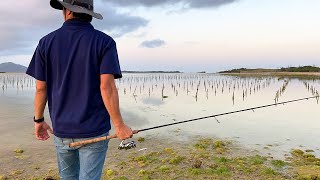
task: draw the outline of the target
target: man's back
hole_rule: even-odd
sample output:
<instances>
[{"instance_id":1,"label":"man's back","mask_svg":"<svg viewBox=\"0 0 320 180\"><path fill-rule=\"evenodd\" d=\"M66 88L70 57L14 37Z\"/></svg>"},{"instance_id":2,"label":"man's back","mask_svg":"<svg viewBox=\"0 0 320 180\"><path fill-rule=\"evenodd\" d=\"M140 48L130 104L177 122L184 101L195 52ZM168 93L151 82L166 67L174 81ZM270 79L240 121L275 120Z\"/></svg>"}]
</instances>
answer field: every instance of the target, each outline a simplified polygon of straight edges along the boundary
<instances>
[{"instance_id":1,"label":"man's back","mask_svg":"<svg viewBox=\"0 0 320 180\"><path fill-rule=\"evenodd\" d=\"M121 73L116 48L116 44L112 38L99 31L95 30L89 22L73 19L65 22L61 28L53 32L41 39L27 73L34 76L39 80L46 81L47 85L48 105L55 135L64 138L82 138L91 137L103 134L110 130L110 118L101 96L100 85L100 74L114 74L116 79L121 77ZM36 63L35 60L41 60L41 63Z\"/></svg>"},{"instance_id":2,"label":"man's back","mask_svg":"<svg viewBox=\"0 0 320 180\"><path fill-rule=\"evenodd\" d=\"M94 29L91 25L92 18L103 19L102 15L93 11L94 7L93 0L50 0L51 7L58 10L62 10L62 14L65 21L64 25L59 29L53 32L41 39L26 73L37 79L34 106L34 117L35 137L39 140L44 141L50 138L49 132L54 134L54 142L56 150L60 179L100 180L108 146L108 141L101 141L86 145L74 147L70 147L70 143L95 138L106 136L109 134L111 119L115 129L117 137L122 140L133 137L133 132L124 122L120 113L119 98L118 93L114 79L122 77L115 43L113 39L105 34ZM49 109L53 127L53 133L50 125L44 120L44 112L47 100L49 104Z\"/></svg>"}]
</instances>

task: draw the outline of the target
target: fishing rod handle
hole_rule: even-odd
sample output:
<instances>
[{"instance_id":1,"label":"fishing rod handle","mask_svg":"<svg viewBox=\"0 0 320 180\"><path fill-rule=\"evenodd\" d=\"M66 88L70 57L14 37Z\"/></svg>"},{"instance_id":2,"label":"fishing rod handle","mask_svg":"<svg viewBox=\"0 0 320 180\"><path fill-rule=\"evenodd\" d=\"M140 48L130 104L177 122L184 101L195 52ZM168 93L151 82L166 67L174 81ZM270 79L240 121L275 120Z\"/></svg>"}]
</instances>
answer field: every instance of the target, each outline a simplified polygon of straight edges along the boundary
<instances>
[{"instance_id":1,"label":"fishing rod handle","mask_svg":"<svg viewBox=\"0 0 320 180\"><path fill-rule=\"evenodd\" d=\"M72 147L82 146L94 143L103 141L117 138L117 135L115 134L113 135L100 137L87 140L76 142L71 143L70 142L69 147L71 147L74 148ZM139 131L140 130L135 130L134 129L133 134L137 134Z\"/></svg>"},{"instance_id":2,"label":"fishing rod handle","mask_svg":"<svg viewBox=\"0 0 320 180\"><path fill-rule=\"evenodd\" d=\"M72 147L83 146L85 145L94 143L107 140L117 138L117 135L113 134L115 135L105 136L101 137L87 140L76 142L71 143L70 142L69 147Z\"/></svg>"}]
</instances>

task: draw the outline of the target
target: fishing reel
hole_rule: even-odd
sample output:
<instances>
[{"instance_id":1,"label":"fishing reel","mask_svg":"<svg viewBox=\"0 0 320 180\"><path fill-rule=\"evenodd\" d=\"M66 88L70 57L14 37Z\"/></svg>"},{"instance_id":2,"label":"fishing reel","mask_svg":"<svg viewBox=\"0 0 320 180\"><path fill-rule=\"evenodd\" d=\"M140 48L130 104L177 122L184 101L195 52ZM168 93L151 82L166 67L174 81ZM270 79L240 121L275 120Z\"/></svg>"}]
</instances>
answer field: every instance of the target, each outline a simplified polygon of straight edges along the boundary
<instances>
[{"instance_id":1,"label":"fishing reel","mask_svg":"<svg viewBox=\"0 0 320 180\"><path fill-rule=\"evenodd\" d=\"M122 140L122 141L118 147L119 150L123 150L123 149L127 150L132 149L136 147L136 142L135 141L131 141L126 143L125 140Z\"/></svg>"}]
</instances>

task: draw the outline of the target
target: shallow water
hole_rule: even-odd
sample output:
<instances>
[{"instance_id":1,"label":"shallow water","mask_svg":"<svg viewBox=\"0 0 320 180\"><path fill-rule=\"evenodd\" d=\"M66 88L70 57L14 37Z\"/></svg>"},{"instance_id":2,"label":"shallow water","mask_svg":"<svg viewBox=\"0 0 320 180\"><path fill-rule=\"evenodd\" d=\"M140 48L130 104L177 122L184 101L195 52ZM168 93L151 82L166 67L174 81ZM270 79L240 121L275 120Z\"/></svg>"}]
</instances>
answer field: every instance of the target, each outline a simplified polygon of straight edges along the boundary
<instances>
[{"instance_id":1,"label":"shallow water","mask_svg":"<svg viewBox=\"0 0 320 180\"><path fill-rule=\"evenodd\" d=\"M291 79L272 77L257 77L243 78L231 76L222 76L214 74L125 74L123 79L117 82L120 98L121 110L125 121L134 129L140 129L158 125L206 116L273 103L277 98L278 102L313 96L320 90L320 80L312 80ZM141 135L150 135L185 141L195 135L224 138L235 140L247 147L280 157L289 152L291 148L312 149L320 156L320 138L319 106L316 99L305 101L240 113L188 123L141 133ZM37 141L29 142L32 136L33 126L32 120L33 112L34 81L27 76L19 74L0 74L0 141L7 146L0 147L0 152L10 151L14 148L31 144L37 146ZM49 118L48 111L45 118Z\"/></svg>"}]
</instances>

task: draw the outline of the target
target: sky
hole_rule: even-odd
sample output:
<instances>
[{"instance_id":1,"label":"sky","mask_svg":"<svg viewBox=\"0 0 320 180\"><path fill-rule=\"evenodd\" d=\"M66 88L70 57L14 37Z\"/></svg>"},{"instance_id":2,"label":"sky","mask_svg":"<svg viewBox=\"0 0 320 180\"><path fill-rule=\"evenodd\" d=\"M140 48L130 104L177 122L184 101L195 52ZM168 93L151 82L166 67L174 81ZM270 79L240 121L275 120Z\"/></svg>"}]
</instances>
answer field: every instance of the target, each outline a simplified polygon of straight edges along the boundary
<instances>
[{"instance_id":1,"label":"sky","mask_svg":"<svg viewBox=\"0 0 320 180\"><path fill-rule=\"evenodd\" d=\"M177 70L185 72L196 72L201 71L214 72L241 67L252 68L275 68L293 66L311 65L320 66L320 0L270 0L266 1L258 0L95 0L95 11L104 15L104 20L93 20L94 27L113 37L116 41L122 70ZM22 0L13 5L11 1L0 1L0 62L12 62L28 66L31 58L40 38L60 27L63 23L62 12L51 8L48 0Z\"/></svg>"}]
</instances>

